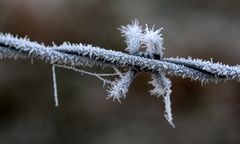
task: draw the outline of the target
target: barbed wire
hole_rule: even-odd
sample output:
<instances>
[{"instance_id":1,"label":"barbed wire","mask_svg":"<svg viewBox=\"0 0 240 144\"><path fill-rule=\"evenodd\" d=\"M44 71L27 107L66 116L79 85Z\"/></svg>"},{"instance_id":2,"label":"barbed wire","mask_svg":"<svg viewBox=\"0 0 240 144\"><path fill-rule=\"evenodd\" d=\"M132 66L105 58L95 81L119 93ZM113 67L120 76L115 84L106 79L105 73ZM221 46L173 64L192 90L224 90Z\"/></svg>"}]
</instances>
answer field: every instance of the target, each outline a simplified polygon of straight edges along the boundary
<instances>
[{"instance_id":1,"label":"barbed wire","mask_svg":"<svg viewBox=\"0 0 240 144\"><path fill-rule=\"evenodd\" d=\"M154 73L159 72L164 72L170 75L179 76L183 78L191 78L189 79L200 81L204 83L211 82L216 82L224 80L240 80L240 68L238 65L234 66L230 66L225 64L219 63L214 63L211 61L206 61L198 59L188 58L164 58L160 59L143 57L145 55L132 55L117 51L109 50L104 49L90 45L76 44L65 43L59 46L54 45L52 46L46 46L43 44L39 44L36 42L32 42L27 38L21 38L13 36L9 34L0 34L0 58L25 59L30 59L34 58L42 60L51 64L67 65L72 67L87 66L92 66L96 65L101 66L115 66L124 68L135 67L140 73L141 71Z\"/></svg>"},{"instance_id":2,"label":"barbed wire","mask_svg":"<svg viewBox=\"0 0 240 144\"><path fill-rule=\"evenodd\" d=\"M150 28L146 25L144 32L136 19L132 24L133 25L121 26L120 30L128 46L126 50L130 53L129 54L118 51L110 50L105 49L87 44L73 44L66 42L58 46L54 44L51 46L47 46L29 40L27 37L23 38L9 34L4 34L0 33L0 58L3 59L7 58L16 59L40 59L52 65L55 107L59 105L57 93L57 82L56 78L55 67L60 67L72 70L93 76L112 86L107 89L108 94L107 99L112 98L121 102L120 99L125 98L131 84L138 72L146 72L151 73L152 81L148 82L155 88L149 93L158 97L162 96L165 104L165 116L168 122L174 127L175 127L172 121L171 104L170 98L171 90L171 80L164 76L167 74L171 76L179 76L183 78L189 78L192 80L199 81L203 84L206 84L210 82L216 82L230 80L240 80L240 66L231 66L220 63L215 63L211 60L209 61L198 59L194 59L190 57L186 58L164 58L163 55L163 45L162 47L163 39L160 33L162 29L154 30L154 28ZM83 66L87 66L91 67L94 66L109 67L114 69L116 73L106 74L100 74L77 69ZM118 70L119 66L129 71L123 73ZM105 77L118 77L113 81L109 80ZM145 46L147 51L141 53L140 49Z\"/></svg>"}]
</instances>

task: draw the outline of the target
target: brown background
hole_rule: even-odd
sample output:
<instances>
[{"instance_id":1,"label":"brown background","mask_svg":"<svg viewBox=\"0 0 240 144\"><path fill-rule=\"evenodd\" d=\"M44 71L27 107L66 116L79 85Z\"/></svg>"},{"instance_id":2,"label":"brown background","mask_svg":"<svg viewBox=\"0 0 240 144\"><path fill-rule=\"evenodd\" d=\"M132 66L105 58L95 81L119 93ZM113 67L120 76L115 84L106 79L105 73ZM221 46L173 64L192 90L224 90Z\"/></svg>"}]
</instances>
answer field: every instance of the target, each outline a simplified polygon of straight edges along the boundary
<instances>
[{"instance_id":1,"label":"brown background","mask_svg":"<svg viewBox=\"0 0 240 144\"><path fill-rule=\"evenodd\" d=\"M161 98L150 96L148 92L152 87L148 84L149 74L142 74L138 76L132 85L126 99L120 104L106 99L106 93L101 82L90 76L86 76L67 70L58 68L57 72L60 101L60 107L55 108L52 97L53 93L51 71L51 66L44 62L35 60L32 66L29 60L0 60L0 144L7 144L18 143L27 144L55 143L62 144L70 143L105 144L120 144L124 143L139 144L159 143L208 144L229 144L240 143L240 93L240 85L237 81L201 86L200 82L193 82L188 79L183 79L176 77L171 77L173 84L172 102L174 121L176 128L174 129L168 124L163 115L164 110ZM130 23L132 19L137 18L144 24L154 25L164 28L163 32L165 52L165 57L172 57L179 56L184 57L191 56L195 58L211 59L233 65L240 63L240 1L236 0L161 0L157 1L151 0L123 0L119 1L107 0L90 0L86 1L76 0L0 0L0 32L7 32L21 36L29 36L32 40L49 44L53 41L58 45L64 41L89 43L109 49L124 51L125 45L117 29L121 25ZM101 69L90 69L95 72Z\"/></svg>"}]
</instances>

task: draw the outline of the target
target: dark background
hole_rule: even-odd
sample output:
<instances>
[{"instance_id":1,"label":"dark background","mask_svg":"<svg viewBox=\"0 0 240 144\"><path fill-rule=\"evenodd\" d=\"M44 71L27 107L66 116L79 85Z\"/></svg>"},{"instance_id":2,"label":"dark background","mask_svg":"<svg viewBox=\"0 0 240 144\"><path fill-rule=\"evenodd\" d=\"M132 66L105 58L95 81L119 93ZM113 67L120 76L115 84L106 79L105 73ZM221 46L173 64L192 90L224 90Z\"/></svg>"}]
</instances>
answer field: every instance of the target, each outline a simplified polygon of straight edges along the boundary
<instances>
[{"instance_id":1,"label":"dark background","mask_svg":"<svg viewBox=\"0 0 240 144\"><path fill-rule=\"evenodd\" d=\"M195 144L231 144L240 143L240 98L239 94L240 84L234 80L217 84L212 84L201 86L201 83L175 77L170 77L173 82L172 104L175 129L168 124L164 117L164 106L161 98L152 97L148 92L152 87L147 84L151 75L145 74L139 75L132 85L126 99L120 104L106 99L106 92L102 85L101 81L89 76L83 76L79 73L63 69L57 68L57 73L60 103L60 107L54 108L51 66L42 61L35 60L33 66L29 60L0 60L0 144L52 143L65 144L85 143L90 144L120 144L124 143L135 144L164 143ZM240 1L236 0L161 0L157 1L151 0L124 0L118 1L105 0L0 0L0 32L7 32L21 36L27 35L32 40L49 44L53 41L58 45L64 41L90 43L108 49L124 50L126 46L116 27L130 23L134 18L138 18L142 24L156 25L156 27L164 27L163 33L165 52L165 57L173 57L178 56L208 59L212 58L215 62L220 61L231 65L240 64ZM99 70L93 67L92 71Z\"/></svg>"}]
</instances>

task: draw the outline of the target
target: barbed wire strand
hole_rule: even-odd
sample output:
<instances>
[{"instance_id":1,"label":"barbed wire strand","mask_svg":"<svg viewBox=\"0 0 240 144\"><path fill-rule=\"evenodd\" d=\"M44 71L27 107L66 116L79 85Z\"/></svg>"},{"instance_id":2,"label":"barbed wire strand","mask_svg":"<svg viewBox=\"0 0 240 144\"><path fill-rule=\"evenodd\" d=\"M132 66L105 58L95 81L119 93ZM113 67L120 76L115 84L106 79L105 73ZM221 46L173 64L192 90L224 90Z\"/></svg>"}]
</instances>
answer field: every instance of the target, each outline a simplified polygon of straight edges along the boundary
<instances>
[{"instance_id":1,"label":"barbed wire strand","mask_svg":"<svg viewBox=\"0 0 240 144\"><path fill-rule=\"evenodd\" d=\"M170 98L169 96L171 92L170 88L171 84L171 80L164 80L166 74L173 76L179 76L183 78L189 78L192 80L199 81L203 84L206 84L210 82L216 82L230 80L240 80L240 65L231 66L220 63L213 63L212 59L209 61L198 59L194 59L190 57L186 58L164 58L160 55L155 55L154 53L150 56L145 52L131 53L127 54L119 51L108 50L87 44L73 44L66 42L61 45L46 46L32 41L25 37L23 38L9 34L4 34L0 33L0 59L4 59L8 58L15 59L30 59L32 64L34 59L40 59L52 65L53 84L55 107L59 106L57 87L56 73L55 68L58 67L65 68L96 77L105 83L111 85L110 89L108 89L108 98L113 98L113 102L116 98L120 103L120 98L126 98L126 94L129 86L137 73L140 72L148 72L161 79L156 83L153 78L153 83L156 89L154 89L154 93L160 89L164 92L168 92L164 98L166 110L165 111L165 116L169 123L174 127L172 120L171 105ZM93 73L79 69L80 66L87 66L91 67L94 66L109 67L116 71L112 74L103 74ZM117 76L119 77L113 82L102 77ZM117 67L128 69L128 72L123 73L118 70ZM169 81L168 83L163 83L162 80L166 82ZM159 73L163 78L159 77Z\"/></svg>"},{"instance_id":2,"label":"barbed wire strand","mask_svg":"<svg viewBox=\"0 0 240 144\"><path fill-rule=\"evenodd\" d=\"M90 45L76 44L65 43L59 46L54 45L52 46L45 46L36 42L31 42L29 39L16 37L9 34L0 34L0 58L26 59L28 58L30 59L35 58L43 60L51 64L55 64L72 66L76 67L83 66L92 66L97 65L104 66L113 66L125 68L128 67L134 67L138 69L138 71L151 72L164 72L170 75L180 76L184 78L189 78L193 80L197 80L204 83L213 82L217 82L223 80L240 80L240 68L238 65L234 66L231 66L220 63L214 63L210 61L205 61L198 59L186 58L164 58L159 60L155 59L142 57L142 56L126 54L118 51L108 50Z\"/></svg>"}]
</instances>

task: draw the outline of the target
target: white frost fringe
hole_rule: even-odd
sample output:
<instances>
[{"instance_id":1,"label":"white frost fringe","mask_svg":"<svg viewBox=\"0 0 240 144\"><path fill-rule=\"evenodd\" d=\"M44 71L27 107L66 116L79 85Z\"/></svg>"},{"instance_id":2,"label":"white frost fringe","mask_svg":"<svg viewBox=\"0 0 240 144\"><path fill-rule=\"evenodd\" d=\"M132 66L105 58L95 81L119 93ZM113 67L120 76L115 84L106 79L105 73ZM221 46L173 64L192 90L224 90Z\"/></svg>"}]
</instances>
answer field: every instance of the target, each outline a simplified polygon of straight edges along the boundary
<instances>
[{"instance_id":1,"label":"white frost fringe","mask_svg":"<svg viewBox=\"0 0 240 144\"><path fill-rule=\"evenodd\" d=\"M111 87L107 90L108 94L107 99L112 98L113 98L113 101L118 100L121 104L121 98L126 98L126 94L128 91L129 87L133 80L135 75L135 72L133 70L129 70L126 74L121 77L120 78L120 79L115 81L112 86L113 87Z\"/></svg>"},{"instance_id":2,"label":"white frost fringe","mask_svg":"<svg viewBox=\"0 0 240 144\"><path fill-rule=\"evenodd\" d=\"M59 105L58 97L57 84L56 78L55 65L52 65L52 70L53 82L54 94L54 98L55 106L58 107Z\"/></svg>"},{"instance_id":3,"label":"white frost fringe","mask_svg":"<svg viewBox=\"0 0 240 144\"><path fill-rule=\"evenodd\" d=\"M126 49L130 54L134 54L138 53L141 47L141 44L142 34L143 36L142 31L142 27L143 26L139 25L139 21L136 18L133 22L132 20L132 24L128 24L127 26L121 26L119 29L122 35L125 39L125 43L126 43L128 47Z\"/></svg>"},{"instance_id":4,"label":"white frost fringe","mask_svg":"<svg viewBox=\"0 0 240 144\"><path fill-rule=\"evenodd\" d=\"M172 121L173 119L171 111L171 104L170 95L172 91L171 88L171 83L170 79L166 78L166 77L161 73L156 74L152 74L152 81L148 82L154 86L154 89L149 91L151 95L156 95L158 97L162 96L164 100L163 100L165 104L165 117L170 124L171 125L174 127L175 127Z\"/></svg>"},{"instance_id":5,"label":"white frost fringe","mask_svg":"<svg viewBox=\"0 0 240 144\"><path fill-rule=\"evenodd\" d=\"M163 40L162 36L161 31L163 28L162 28L155 30L154 31L154 27L150 28L149 28L147 24L144 31L144 34L142 38L142 43L146 48L146 52L150 54L155 54L160 55L161 59L163 55L163 49L164 51L163 44Z\"/></svg>"}]
</instances>

